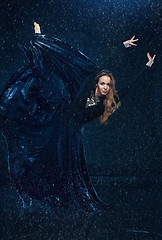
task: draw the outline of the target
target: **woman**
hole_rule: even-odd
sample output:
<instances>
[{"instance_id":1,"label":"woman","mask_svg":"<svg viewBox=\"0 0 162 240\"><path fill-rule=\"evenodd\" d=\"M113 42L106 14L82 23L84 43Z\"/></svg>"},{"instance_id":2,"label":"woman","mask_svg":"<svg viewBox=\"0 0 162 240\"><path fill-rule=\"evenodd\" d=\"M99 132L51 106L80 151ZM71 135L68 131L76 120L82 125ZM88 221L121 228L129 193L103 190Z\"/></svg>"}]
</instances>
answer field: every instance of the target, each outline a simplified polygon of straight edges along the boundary
<instances>
[{"instance_id":1,"label":"woman","mask_svg":"<svg viewBox=\"0 0 162 240\"><path fill-rule=\"evenodd\" d=\"M52 205L76 210L93 211L105 205L97 195L90 181L86 168L81 130L82 125L100 116L101 123L105 123L109 116L119 107L120 103L119 98L115 89L115 82L111 73L106 70L99 71L94 63L86 56L71 46L55 38L44 35L41 35L39 25L35 23L35 35L30 49L24 49L31 62L15 74L11 79L8 85L1 95L0 102L0 113L5 119L6 129L4 133L8 146L9 158L9 168L12 179L13 178L20 193L25 192L32 198L47 202ZM123 43L127 47L134 45L137 40L133 38ZM149 60L148 64L150 67L155 57L155 55L152 59L148 53Z\"/></svg>"}]
</instances>

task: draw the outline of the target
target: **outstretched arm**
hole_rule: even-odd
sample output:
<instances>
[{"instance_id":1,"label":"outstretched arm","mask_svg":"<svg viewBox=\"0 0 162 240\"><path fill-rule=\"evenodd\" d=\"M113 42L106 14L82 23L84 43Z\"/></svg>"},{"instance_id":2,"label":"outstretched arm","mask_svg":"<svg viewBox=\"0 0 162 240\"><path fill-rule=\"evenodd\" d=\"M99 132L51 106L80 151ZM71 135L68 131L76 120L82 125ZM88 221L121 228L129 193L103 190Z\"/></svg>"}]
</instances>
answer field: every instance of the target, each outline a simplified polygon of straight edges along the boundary
<instances>
[{"instance_id":1,"label":"outstretched arm","mask_svg":"<svg viewBox=\"0 0 162 240\"><path fill-rule=\"evenodd\" d=\"M136 46L138 45L134 42L136 42L140 39L135 39L135 35L129 40L127 40L123 42L123 43L126 49L127 48L134 46ZM34 29L35 33L41 34L40 25L36 22L34 22Z\"/></svg>"},{"instance_id":2,"label":"outstretched arm","mask_svg":"<svg viewBox=\"0 0 162 240\"><path fill-rule=\"evenodd\" d=\"M142 74L147 70L148 70L149 66L150 68L154 62L154 60L156 56L157 55L153 55L153 56L152 58L148 52L147 55L148 61L143 69L136 75L128 86L123 89L121 89L118 93L120 99L121 99L126 95L128 91L132 89L136 83L140 81L141 79Z\"/></svg>"}]
</instances>

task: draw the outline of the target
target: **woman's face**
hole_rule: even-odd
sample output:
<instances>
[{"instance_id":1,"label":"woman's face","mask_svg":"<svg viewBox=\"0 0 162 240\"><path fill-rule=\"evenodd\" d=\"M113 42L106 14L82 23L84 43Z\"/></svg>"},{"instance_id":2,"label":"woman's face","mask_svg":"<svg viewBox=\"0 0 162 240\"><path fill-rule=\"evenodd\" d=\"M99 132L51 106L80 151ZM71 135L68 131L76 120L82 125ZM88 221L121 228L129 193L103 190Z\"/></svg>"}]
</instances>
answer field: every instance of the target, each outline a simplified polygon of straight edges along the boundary
<instances>
[{"instance_id":1,"label":"woman's face","mask_svg":"<svg viewBox=\"0 0 162 240\"><path fill-rule=\"evenodd\" d=\"M108 93L110 89L111 78L110 77L105 75L105 76L100 77L98 83L96 85L95 95L102 97L102 96L106 96Z\"/></svg>"}]
</instances>

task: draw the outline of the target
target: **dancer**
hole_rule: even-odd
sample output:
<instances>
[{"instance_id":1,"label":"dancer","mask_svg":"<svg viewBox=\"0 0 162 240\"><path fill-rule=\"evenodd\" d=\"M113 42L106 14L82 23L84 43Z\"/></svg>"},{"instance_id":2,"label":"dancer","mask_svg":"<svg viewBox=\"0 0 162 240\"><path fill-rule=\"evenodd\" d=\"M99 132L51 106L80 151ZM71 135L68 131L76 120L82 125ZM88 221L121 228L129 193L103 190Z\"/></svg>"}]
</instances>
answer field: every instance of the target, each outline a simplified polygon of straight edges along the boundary
<instances>
[{"instance_id":1,"label":"dancer","mask_svg":"<svg viewBox=\"0 0 162 240\"><path fill-rule=\"evenodd\" d=\"M4 134L8 146L9 158L9 166L11 177L13 178L20 193L25 192L32 198L47 202L53 206L66 208L74 210L94 211L105 205L98 196L89 178L86 167L81 130L83 125L99 116L101 123L105 123L110 115L119 107L120 103L119 97L115 89L115 82L111 73L106 70L99 70L93 62L85 55L71 46L53 37L42 35L38 24L34 22L35 26L35 35L31 43L31 49L24 49L30 61L30 63L15 74L14 75L0 97L0 114L4 117L6 126L4 130ZM134 46L137 39L133 38L123 43L127 47ZM148 53L148 61L147 66L151 66L154 60L155 54L152 59Z\"/></svg>"}]
</instances>

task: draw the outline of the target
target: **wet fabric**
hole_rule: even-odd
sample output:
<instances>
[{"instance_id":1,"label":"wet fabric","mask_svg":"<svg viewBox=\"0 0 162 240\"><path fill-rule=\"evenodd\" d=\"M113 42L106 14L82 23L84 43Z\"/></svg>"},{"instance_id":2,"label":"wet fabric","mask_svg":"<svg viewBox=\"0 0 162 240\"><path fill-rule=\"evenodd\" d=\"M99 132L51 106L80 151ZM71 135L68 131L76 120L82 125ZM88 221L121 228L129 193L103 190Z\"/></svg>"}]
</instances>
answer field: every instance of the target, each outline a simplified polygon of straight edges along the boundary
<instances>
[{"instance_id":1,"label":"wet fabric","mask_svg":"<svg viewBox=\"0 0 162 240\"><path fill-rule=\"evenodd\" d=\"M64 207L77 210L82 209L86 211L93 211L104 205L95 191L90 181L86 167L82 137L81 131L83 124L94 119L102 114L104 110L102 98L96 106L87 109L85 103L86 101L85 94L90 96L89 88L92 89L92 81L97 69L96 65L86 56L71 46L55 38L49 36L36 34L31 42L31 49L24 49L30 61L28 65L16 72L1 95L0 100L0 113L4 118L6 126L4 130L4 134L7 140L9 155L10 173L15 182L20 193L25 191L30 197L45 201L55 206ZM84 101L82 101L82 94L84 90Z\"/></svg>"}]
</instances>

